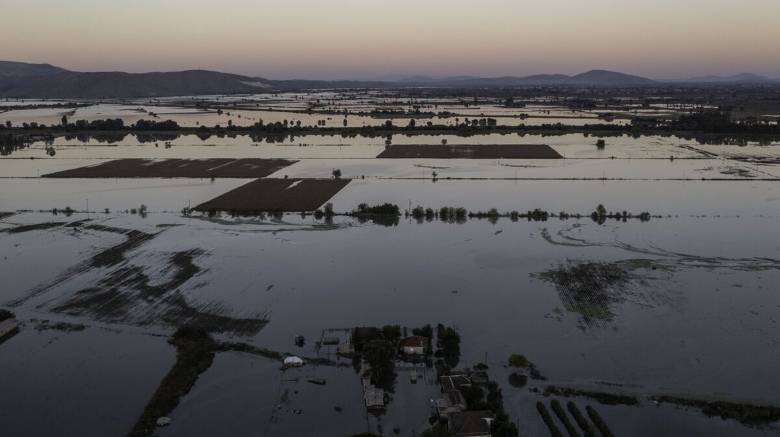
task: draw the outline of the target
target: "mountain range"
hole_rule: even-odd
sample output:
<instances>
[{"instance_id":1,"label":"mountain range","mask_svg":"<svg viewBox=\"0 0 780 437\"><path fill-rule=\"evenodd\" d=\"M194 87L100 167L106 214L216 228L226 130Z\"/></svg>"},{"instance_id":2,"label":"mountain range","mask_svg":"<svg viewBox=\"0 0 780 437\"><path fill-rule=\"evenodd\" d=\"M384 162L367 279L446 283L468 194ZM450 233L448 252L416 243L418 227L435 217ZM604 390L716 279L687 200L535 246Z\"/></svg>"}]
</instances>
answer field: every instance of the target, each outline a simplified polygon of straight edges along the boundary
<instances>
[{"instance_id":1,"label":"mountain range","mask_svg":"<svg viewBox=\"0 0 780 437\"><path fill-rule=\"evenodd\" d=\"M204 70L193 70L174 72L133 73L117 72L81 72L71 71L47 64L33 64L0 60L0 97L23 98L81 98L86 99L155 97L224 94L236 94L307 89L430 87L489 88L535 86L576 86L599 87L663 85L664 84L647 78L606 70L593 70L573 76L558 74L543 74L519 77L511 76L487 78L468 76L437 78L424 76L388 77L384 80L363 81L277 80ZM688 79L683 82L710 83L763 82L772 80L761 76L744 74L730 77L710 76Z\"/></svg>"},{"instance_id":2,"label":"mountain range","mask_svg":"<svg viewBox=\"0 0 780 437\"><path fill-rule=\"evenodd\" d=\"M742 73L730 76L719 76L715 75L694 77L693 78L685 79L686 82L701 83L755 83L770 82L775 81L768 77L750 73Z\"/></svg>"}]
</instances>

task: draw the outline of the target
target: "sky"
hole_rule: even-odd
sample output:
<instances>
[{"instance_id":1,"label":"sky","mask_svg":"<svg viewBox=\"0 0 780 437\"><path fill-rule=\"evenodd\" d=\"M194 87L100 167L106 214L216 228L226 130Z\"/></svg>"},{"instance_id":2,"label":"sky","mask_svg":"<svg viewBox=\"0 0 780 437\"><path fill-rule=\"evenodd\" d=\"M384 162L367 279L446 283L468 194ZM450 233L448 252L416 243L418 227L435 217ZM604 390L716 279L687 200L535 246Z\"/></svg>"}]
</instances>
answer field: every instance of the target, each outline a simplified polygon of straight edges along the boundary
<instances>
[{"instance_id":1,"label":"sky","mask_svg":"<svg viewBox=\"0 0 780 437\"><path fill-rule=\"evenodd\" d=\"M780 0L243 0L0 0L0 60L49 63L77 71L167 71L202 68L277 79L294 78L380 78L389 75L425 74L435 76L469 75L494 76L551 73L574 74L595 68L615 70L660 79L748 72L780 77Z\"/></svg>"}]
</instances>

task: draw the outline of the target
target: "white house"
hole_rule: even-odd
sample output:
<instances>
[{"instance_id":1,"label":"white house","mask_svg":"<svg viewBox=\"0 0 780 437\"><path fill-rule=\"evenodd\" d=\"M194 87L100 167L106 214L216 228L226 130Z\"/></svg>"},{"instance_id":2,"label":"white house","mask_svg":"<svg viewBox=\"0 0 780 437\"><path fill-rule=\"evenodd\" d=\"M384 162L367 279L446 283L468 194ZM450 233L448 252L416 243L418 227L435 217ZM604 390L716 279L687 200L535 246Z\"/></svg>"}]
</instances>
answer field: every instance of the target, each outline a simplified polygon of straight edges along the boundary
<instances>
[{"instance_id":1,"label":"white house","mask_svg":"<svg viewBox=\"0 0 780 437\"><path fill-rule=\"evenodd\" d=\"M420 336L411 336L413 337L408 337L402 340L400 344L401 348L403 354L408 355L423 355L426 353L428 346L428 338Z\"/></svg>"}]
</instances>

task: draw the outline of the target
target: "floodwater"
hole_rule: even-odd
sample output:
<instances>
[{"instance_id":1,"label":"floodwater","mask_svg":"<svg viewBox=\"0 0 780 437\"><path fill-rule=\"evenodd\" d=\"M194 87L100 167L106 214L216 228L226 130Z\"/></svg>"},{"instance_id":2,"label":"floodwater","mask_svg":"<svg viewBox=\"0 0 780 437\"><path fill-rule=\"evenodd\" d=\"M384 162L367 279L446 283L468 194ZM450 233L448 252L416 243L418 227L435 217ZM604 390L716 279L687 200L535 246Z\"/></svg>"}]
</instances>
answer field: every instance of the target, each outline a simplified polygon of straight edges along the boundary
<instances>
[{"instance_id":1,"label":"floodwater","mask_svg":"<svg viewBox=\"0 0 780 437\"><path fill-rule=\"evenodd\" d=\"M489 377L501 386L506 412L525 435L548 435L534 403L552 400L529 390L551 384L630 393L643 399L639 406L607 406L586 398L560 399L595 406L617 436L775 436L780 423L751 428L733 420L706 417L699 410L652 404L645 398L655 394L780 406L780 294L780 245L776 237L780 212L780 167L743 158L778 158L777 145L706 145L676 137L610 137L605 150L595 148L595 138L577 135L543 137L513 135L392 137L397 144L550 144L565 160L374 159L384 149L384 139L308 136L261 144L247 136L201 139L191 135L148 144L131 135L107 142L57 138L53 158L40 142L0 160L0 212L15 213L0 220L0 307L13 311L23 324L21 332L0 345L0 434L16 436L62 434L125 436L174 362L176 349L165 341L182 323L197 322L215 327L214 338L311 358L327 358L335 361L283 371L279 360L243 352L220 352L170 414L173 423L156 436L259 435L350 435L367 431L388 435L417 436L427 428L431 399L440 396L433 369L422 367L417 384L410 383L410 368L398 363L395 387L384 415L367 414L362 401L361 382L350 361L317 348L324 330L396 324L409 328L441 323L455 328L462 338L459 368L487 363ZM180 212L249 182L244 179L46 179L43 174L127 158L290 158L300 160L270 177L329 177L336 167L352 181L329 201L337 212L349 212L359 204L395 203L401 207L463 207L471 211L562 211L584 217L541 221L472 218L456 223L402 217L388 226L341 216L329 222L289 213L281 217L185 216ZM226 105L271 107L274 114L307 108L318 98L326 108L355 110L383 106L409 109L419 105L370 94L341 102L338 92L307 95L214 97L204 99ZM226 116L183 105L193 103L184 97L79 108L76 114L98 117L140 107L125 117L147 116L149 112L207 119ZM525 354L546 378L521 389L508 384L507 358L514 353ZM613 285L584 291L560 279L570 272L604 268L620 277ZM508 110L495 102L476 105L442 98L420 109L496 115ZM611 212L651 213L650 221L608 219L600 225L588 216L601 203ZM531 106L514 110L560 117L572 115L569 109ZM659 107L627 109L652 113L670 111ZM593 118L596 111L578 111L574 115ZM293 343L299 334L307 340L301 348Z\"/></svg>"},{"instance_id":2,"label":"floodwater","mask_svg":"<svg viewBox=\"0 0 780 437\"><path fill-rule=\"evenodd\" d=\"M642 394L674 393L778 404L780 387L774 375L780 354L777 326L780 301L774 286L780 279L780 248L770 236L778 217L762 217L774 207L764 204L757 213L737 218L677 217L599 225L588 220L526 222L471 220L464 224L402 222L392 227L338 220L335 227L321 227L289 215L284 222L183 219L171 214L153 214L144 219L133 215L95 218L100 225L161 231L150 241L127 254L127 263L141 268L161 283L166 275L155 265L172 253L195 249L203 251L195 260L201 273L175 290L190 301L235 318L263 313L270 322L257 333L240 339L263 348L316 357L312 340L302 350L291 344L295 334L317 340L323 329L370 325L399 324L410 327L439 323L455 326L463 338L461 362L467 365L486 362L503 388L512 414L537 427L541 419L522 408L524 392L517 393L504 381L502 367L511 352L527 355L551 381L580 384L597 381L629 386ZM329 424L334 436L379 426L365 420L359 399L359 380L353 371L304 366L298 383L288 382L296 372L281 374L278 363L234 353L220 356L172 416L177 423L165 435L191 435L203 424L199 417L239 415L226 428L263 435L296 435L316 420ZM630 266L631 281L607 303L586 301L570 307L570 297L540 275L549 270L581 262L604 262ZM44 264L35 271L45 291L13 308L20 314L57 312L56 308L84 286L100 280L100 271L77 272L62 280L46 271L63 270L63 266ZM40 246L36 238L75 240L66 230L50 229L3 236L3 247L13 246L13 253L4 252L3 277L26 276L12 259ZM672 415L685 424L680 429L650 428L647 433L663 431L668 435L687 435L684 430L719 428L722 421L669 408L653 414ZM398 403L426 419L429 409L424 399L436 391L398 383ZM153 332L169 329L164 321L140 320L137 309L111 316L119 326L140 324ZM400 422L392 404L386 416L378 419L386 431ZM610 415L614 429L632 429L626 418L635 416ZM327 396L315 393L322 388L305 381L313 377L328 379ZM732 435L763 435L734 424L725 426ZM287 410L273 410L282 390L289 390ZM82 321L103 320L99 309L91 308ZM27 330L5 345L27 344ZM43 214L21 214L32 222L51 219ZM19 293L4 293L3 300L18 300ZM11 285L30 287L31 281L11 281ZM73 378L74 383L92 375L89 371ZM416 398L417 410L404 401ZM20 404L7 406L18 415ZM152 387L157 379L149 377L145 383ZM142 306L158 313L160 306ZM254 405L255 415L243 414ZM405 436L416 428L403 427ZM333 409L343 404L339 415Z\"/></svg>"}]
</instances>

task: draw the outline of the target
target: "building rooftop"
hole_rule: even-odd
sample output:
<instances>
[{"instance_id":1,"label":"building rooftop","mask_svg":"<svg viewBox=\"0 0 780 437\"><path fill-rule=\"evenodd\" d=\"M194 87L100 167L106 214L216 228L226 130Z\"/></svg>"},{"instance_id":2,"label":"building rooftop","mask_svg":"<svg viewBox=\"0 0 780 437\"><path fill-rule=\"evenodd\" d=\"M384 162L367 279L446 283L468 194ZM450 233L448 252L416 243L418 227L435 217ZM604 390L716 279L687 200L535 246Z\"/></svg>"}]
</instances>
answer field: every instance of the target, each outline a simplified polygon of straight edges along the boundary
<instances>
[{"instance_id":1,"label":"building rooftop","mask_svg":"<svg viewBox=\"0 0 780 437\"><path fill-rule=\"evenodd\" d=\"M449 428L451 433L457 437L477 437L490 436L490 424L493 418L493 414L488 411L465 411L450 414L449 419Z\"/></svg>"},{"instance_id":2,"label":"building rooftop","mask_svg":"<svg viewBox=\"0 0 780 437\"><path fill-rule=\"evenodd\" d=\"M423 347L421 348L427 347L428 343L428 338L420 336L412 336L403 339L400 343L401 347Z\"/></svg>"}]
</instances>

